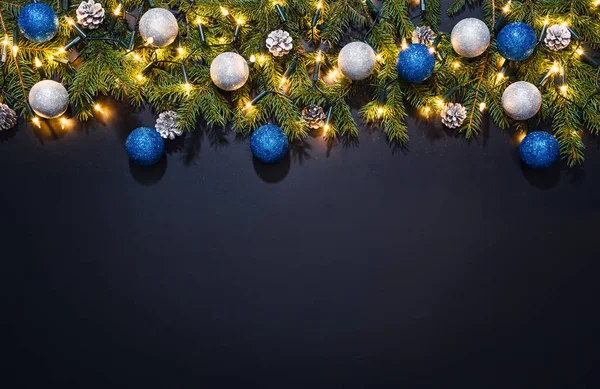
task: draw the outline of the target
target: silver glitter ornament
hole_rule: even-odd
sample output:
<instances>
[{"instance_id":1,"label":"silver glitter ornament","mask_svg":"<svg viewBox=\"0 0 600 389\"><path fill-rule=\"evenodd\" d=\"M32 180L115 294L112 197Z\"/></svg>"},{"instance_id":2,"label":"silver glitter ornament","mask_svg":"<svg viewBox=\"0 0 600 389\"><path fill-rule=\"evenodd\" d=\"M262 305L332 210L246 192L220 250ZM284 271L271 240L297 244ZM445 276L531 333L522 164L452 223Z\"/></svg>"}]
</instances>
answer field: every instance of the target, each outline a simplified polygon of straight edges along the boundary
<instances>
[{"instance_id":1,"label":"silver glitter ornament","mask_svg":"<svg viewBox=\"0 0 600 389\"><path fill-rule=\"evenodd\" d=\"M179 136L183 134L183 130L179 124L180 116L174 111L168 111L160 113L156 122L155 129L159 132L162 138L172 140Z\"/></svg>"},{"instance_id":2,"label":"silver glitter ornament","mask_svg":"<svg viewBox=\"0 0 600 389\"><path fill-rule=\"evenodd\" d=\"M361 42L352 42L342 48L338 56L338 65L341 72L348 78L352 80L361 80L367 78L372 72L376 63L376 56L374 50L368 44Z\"/></svg>"},{"instance_id":3,"label":"silver glitter ornament","mask_svg":"<svg viewBox=\"0 0 600 389\"><path fill-rule=\"evenodd\" d=\"M31 89L29 93L28 100L31 107L36 114L41 117L50 119L60 117L67 109L69 96L67 91L62 84L52 80L42 80L35 84Z\"/></svg>"},{"instance_id":4,"label":"silver glitter ornament","mask_svg":"<svg viewBox=\"0 0 600 389\"><path fill-rule=\"evenodd\" d=\"M286 55L293 47L292 38L288 32L283 30L279 30L271 31L268 35L266 41L266 45L272 55L276 57Z\"/></svg>"},{"instance_id":5,"label":"silver glitter ornament","mask_svg":"<svg viewBox=\"0 0 600 389\"><path fill-rule=\"evenodd\" d=\"M518 81L507 87L502 96L502 105L507 115L516 120L527 120L536 115L540 108L542 103L542 95L536 86L528 82L522 81Z\"/></svg>"},{"instance_id":6,"label":"silver glitter ornament","mask_svg":"<svg viewBox=\"0 0 600 389\"><path fill-rule=\"evenodd\" d=\"M212 62L210 68L210 75L212 80L216 86L223 90L230 91L236 90L243 86L247 80L249 75L249 69L246 60L238 54L233 52L226 52L217 56Z\"/></svg>"},{"instance_id":7,"label":"silver glitter ornament","mask_svg":"<svg viewBox=\"0 0 600 389\"><path fill-rule=\"evenodd\" d=\"M0 130L7 130L11 128L16 124L17 120L17 115L15 111L11 109L7 104L0 103Z\"/></svg>"},{"instance_id":8,"label":"silver glitter ornament","mask_svg":"<svg viewBox=\"0 0 600 389\"><path fill-rule=\"evenodd\" d=\"M151 8L140 18L139 25L139 31L143 39L154 46L159 47L165 47L172 43L176 38L178 34L178 24L174 15L168 10L161 8Z\"/></svg>"},{"instance_id":9,"label":"silver glitter ornament","mask_svg":"<svg viewBox=\"0 0 600 389\"><path fill-rule=\"evenodd\" d=\"M563 49L567 47L570 43L571 39L571 33L567 27L563 25L554 24L547 29L546 34L544 39L544 43L547 48L554 51L558 51Z\"/></svg>"},{"instance_id":10,"label":"silver glitter ornament","mask_svg":"<svg viewBox=\"0 0 600 389\"><path fill-rule=\"evenodd\" d=\"M420 26L415 29L412 34L412 43L416 43L423 44L428 46L434 43L436 35L432 29L428 26Z\"/></svg>"},{"instance_id":11,"label":"silver glitter ornament","mask_svg":"<svg viewBox=\"0 0 600 389\"><path fill-rule=\"evenodd\" d=\"M451 43L454 50L460 55L467 58L473 58L482 54L489 47L490 41L490 33L486 24L482 21L476 18L467 18L458 22L454 27L451 33Z\"/></svg>"},{"instance_id":12,"label":"silver glitter ornament","mask_svg":"<svg viewBox=\"0 0 600 389\"><path fill-rule=\"evenodd\" d=\"M467 116L466 108L462 104L458 103L451 103L445 104L441 112L441 120L443 124L450 128L457 128L461 126Z\"/></svg>"},{"instance_id":13,"label":"silver glitter ornament","mask_svg":"<svg viewBox=\"0 0 600 389\"><path fill-rule=\"evenodd\" d=\"M93 0L88 0L87 2L83 1L76 10L77 22L79 24L83 27L90 30L97 29L104 20L105 16L105 10L99 2L97 3Z\"/></svg>"}]
</instances>

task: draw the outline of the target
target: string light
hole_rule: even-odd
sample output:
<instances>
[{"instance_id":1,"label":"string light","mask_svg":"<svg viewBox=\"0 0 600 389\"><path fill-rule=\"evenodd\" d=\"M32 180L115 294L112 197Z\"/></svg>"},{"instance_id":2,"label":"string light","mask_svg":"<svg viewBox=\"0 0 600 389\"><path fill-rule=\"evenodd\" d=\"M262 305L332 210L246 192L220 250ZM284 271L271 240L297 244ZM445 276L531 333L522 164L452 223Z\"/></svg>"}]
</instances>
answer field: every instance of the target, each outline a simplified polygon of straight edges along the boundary
<instances>
[{"instance_id":1,"label":"string light","mask_svg":"<svg viewBox=\"0 0 600 389\"><path fill-rule=\"evenodd\" d=\"M422 110L422 113L425 118L429 118L429 115L431 111L431 108L427 106L424 106Z\"/></svg>"},{"instance_id":2,"label":"string light","mask_svg":"<svg viewBox=\"0 0 600 389\"><path fill-rule=\"evenodd\" d=\"M486 108L486 104L485 102L481 102L479 105L479 109L482 113Z\"/></svg>"},{"instance_id":3,"label":"string light","mask_svg":"<svg viewBox=\"0 0 600 389\"><path fill-rule=\"evenodd\" d=\"M154 41L153 37L148 37L145 43L145 45L152 45Z\"/></svg>"},{"instance_id":4,"label":"string light","mask_svg":"<svg viewBox=\"0 0 600 389\"><path fill-rule=\"evenodd\" d=\"M35 116L32 119L32 123L38 127L39 128L41 128L41 125L39 117Z\"/></svg>"},{"instance_id":5,"label":"string light","mask_svg":"<svg viewBox=\"0 0 600 389\"><path fill-rule=\"evenodd\" d=\"M68 123L68 119L64 117L61 117L60 120L61 125L61 129L65 129L65 127L66 127Z\"/></svg>"},{"instance_id":6,"label":"string light","mask_svg":"<svg viewBox=\"0 0 600 389\"><path fill-rule=\"evenodd\" d=\"M261 64L265 62L266 59L264 55L262 54L260 54L258 58L258 60Z\"/></svg>"},{"instance_id":7,"label":"string light","mask_svg":"<svg viewBox=\"0 0 600 389\"><path fill-rule=\"evenodd\" d=\"M13 57L16 57L18 52L19 48L17 45L13 45L12 50Z\"/></svg>"},{"instance_id":8,"label":"string light","mask_svg":"<svg viewBox=\"0 0 600 389\"><path fill-rule=\"evenodd\" d=\"M122 5L120 2L114 10L113 13L115 16L119 16L121 12L122 6Z\"/></svg>"},{"instance_id":9,"label":"string light","mask_svg":"<svg viewBox=\"0 0 600 389\"><path fill-rule=\"evenodd\" d=\"M443 108L443 107L445 103L444 99L440 98L437 98L436 100L436 104L437 104L439 108Z\"/></svg>"},{"instance_id":10,"label":"string light","mask_svg":"<svg viewBox=\"0 0 600 389\"><path fill-rule=\"evenodd\" d=\"M510 12L511 0L509 0L506 5L502 8L503 13L505 13L505 14L509 12Z\"/></svg>"},{"instance_id":11,"label":"string light","mask_svg":"<svg viewBox=\"0 0 600 389\"><path fill-rule=\"evenodd\" d=\"M35 57L34 62L35 67L38 68L42 66L42 62L40 61L38 57Z\"/></svg>"},{"instance_id":12,"label":"string light","mask_svg":"<svg viewBox=\"0 0 600 389\"><path fill-rule=\"evenodd\" d=\"M431 54L434 54L436 51L437 50L433 47L429 47L429 49L428 49Z\"/></svg>"},{"instance_id":13,"label":"string light","mask_svg":"<svg viewBox=\"0 0 600 389\"><path fill-rule=\"evenodd\" d=\"M383 60L383 56L382 58L381 54L377 54L376 57L376 59L378 62L382 62Z\"/></svg>"},{"instance_id":14,"label":"string light","mask_svg":"<svg viewBox=\"0 0 600 389\"><path fill-rule=\"evenodd\" d=\"M227 16L229 15L229 11L225 8L222 6L219 7L221 12L223 16Z\"/></svg>"},{"instance_id":15,"label":"string light","mask_svg":"<svg viewBox=\"0 0 600 389\"><path fill-rule=\"evenodd\" d=\"M284 86L282 85L286 84L287 80L288 79L284 76L281 77L280 86Z\"/></svg>"},{"instance_id":16,"label":"string light","mask_svg":"<svg viewBox=\"0 0 600 389\"><path fill-rule=\"evenodd\" d=\"M401 45L401 50L405 50L408 49L408 44L406 38L402 38Z\"/></svg>"},{"instance_id":17,"label":"string light","mask_svg":"<svg viewBox=\"0 0 600 389\"><path fill-rule=\"evenodd\" d=\"M256 61L256 56L253 54L252 54L249 59L250 62L253 63Z\"/></svg>"},{"instance_id":18,"label":"string light","mask_svg":"<svg viewBox=\"0 0 600 389\"><path fill-rule=\"evenodd\" d=\"M104 113L104 111L101 105L100 105L96 103L94 106L94 110L101 113Z\"/></svg>"},{"instance_id":19,"label":"string light","mask_svg":"<svg viewBox=\"0 0 600 389\"><path fill-rule=\"evenodd\" d=\"M142 74L139 74L135 77L139 80L137 81L143 81L144 78Z\"/></svg>"},{"instance_id":20,"label":"string light","mask_svg":"<svg viewBox=\"0 0 600 389\"><path fill-rule=\"evenodd\" d=\"M383 115L384 111L384 107L380 106L377 109L377 113L378 117L381 117Z\"/></svg>"},{"instance_id":21,"label":"string light","mask_svg":"<svg viewBox=\"0 0 600 389\"><path fill-rule=\"evenodd\" d=\"M455 68L453 69L458 69L460 66L460 62L456 61L454 61L452 65Z\"/></svg>"}]
</instances>

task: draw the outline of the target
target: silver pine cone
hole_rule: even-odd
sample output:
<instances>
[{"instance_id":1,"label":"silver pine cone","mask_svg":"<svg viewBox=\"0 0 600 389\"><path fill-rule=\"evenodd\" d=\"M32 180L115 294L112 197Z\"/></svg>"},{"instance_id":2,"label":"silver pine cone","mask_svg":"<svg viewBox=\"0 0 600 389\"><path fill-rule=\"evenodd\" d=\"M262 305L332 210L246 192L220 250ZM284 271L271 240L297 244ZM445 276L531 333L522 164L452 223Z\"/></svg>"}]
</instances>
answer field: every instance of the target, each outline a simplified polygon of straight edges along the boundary
<instances>
[{"instance_id":1,"label":"silver pine cone","mask_svg":"<svg viewBox=\"0 0 600 389\"><path fill-rule=\"evenodd\" d=\"M77 23L83 26L84 28L92 30L93 29L97 29L103 21L105 16L105 10L99 2L97 3L93 0L88 0L87 2L83 1L79 6L76 11Z\"/></svg>"},{"instance_id":2,"label":"silver pine cone","mask_svg":"<svg viewBox=\"0 0 600 389\"><path fill-rule=\"evenodd\" d=\"M16 124L17 120L17 115L15 111L11 109L8 105L0 103L0 130L7 130L11 128Z\"/></svg>"},{"instance_id":3,"label":"silver pine cone","mask_svg":"<svg viewBox=\"0 0 600 389\"><path fill-rule=\"evenodd\" d=\"M567 27L563 25L555 24L547 29L545 37L544 42L547 48L554 51L558 51L563 49L567 47L571 40L571 33Z\"/></svg>"},{"instance_id":4,"label":"silver pine cone","mask_svg":"<svg viewBox=\"0 0 600 389\"><path fill-rule=\"evenodd\" d=\"M466 109L462 104L458 103L447 103L443 108L441 112L441 118L443 124L450 128L457 128L461 126L467 115Z\"/></svg>"},{"instance_id":5,"label":"silver pine cone","mask_svg":"<svg viewBox=\"0 0 600 389\"><path fill-rule=\"evenodd\" d=\"M431 45L434 41L436 36L433 30L428 26L420 26L415 29L412 34L412 43L415 43L427 45Z\"/></svg>"},{"instance_id":6,"label":"silver pine cone","mask_svg":"<svg viewBox=\"0 0 600 389\"><path fill-rule=\"evenodd\" d=\"M322 107L314 104L307 105L302 111L302 117L305 122L309 128L313 129L317 129L323 126L325 122L326 116Z\"/></svg>"},{"instance_id":7,"label":"silver pine cone","mask_svg":"<svg viewBox=\"0 0 600 389\"><path fill-rule=\"evenodd\" d=\"M283 30L278 29L270 32L266 40L266 45L269 50L275 57L282 56L286 54L291 50L293 46L292 42L292 38L288 32Z\"/></svg>"},{"instance_id":8,"label":"silver pine cone","mask_svg":"<svg viewBox=\"0 0 600 389\"><path fill-rule=\"evenodd\" d=\"M174 111L165 111L167 112L160 113L155 126L156 129L164 139L168 139L172 140L179 136L183 134L183 129L180 128L179 124L180 116Z\"/></svg>"}]
</instances>

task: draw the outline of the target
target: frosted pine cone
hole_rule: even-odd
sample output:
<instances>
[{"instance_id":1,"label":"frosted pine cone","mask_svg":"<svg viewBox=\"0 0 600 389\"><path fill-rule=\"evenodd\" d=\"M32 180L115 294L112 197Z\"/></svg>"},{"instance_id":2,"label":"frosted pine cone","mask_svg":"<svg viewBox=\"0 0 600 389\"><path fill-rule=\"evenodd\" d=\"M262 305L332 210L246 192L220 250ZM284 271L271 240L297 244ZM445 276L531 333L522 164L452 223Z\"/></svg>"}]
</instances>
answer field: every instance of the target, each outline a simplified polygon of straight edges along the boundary
<instances>
[{"instance_id":1,"label":"frosted pine cone","mask_svg":"<svg viewBox=\"0 0 600 389\"><path fill-rule=\"evenodd\" d=\"M102 6L99 2L97 3L92 0L84 1L79 5L76 11L77 19L78 24L81 24L84 28L92 30L98 28L103 21L105 16L105 11Z\"/></svg>"},{"instance_id":2,"label":"frosted pine cone","mask_svg":"<svg viewBox=\"0 0 600 389\"><path fill-rule=\"evenodd\" d=\"M567 27L563 25L555 24L547 29L545 37L544 42L547 48L554 51L558 51L563 49L567 47L571 40L571 33Z\"/></svg>"},{"instance_id":3,"label":"frosted pine cone","mask_svg":"<svg viewBox=\"0 0 600 389\"><path fill-rule=\"evenodd\" d=\"M266 41L266 45L269 50L275 57L282 56L288 53L293 47L292 38L288 32L283 30L274 30L268 34Z\"/></svg>"},{"instance_id":4,"label":"frosted pine cone","mask_svg":"<svg viewBox=\"0 0 600 389\"><path fill-rule=\"evenodd\" d=\"M465 107L459 103L447 103L443 108L441 113L442 123L450 128L457 128L461 126L467 115Z\"/></svg>"},{"instance_id":5,"label":"frosted pine cone","mask_svg":"<svg viewBox=\"0 0 600 389\"><path fill-rule=\"evenodd\" d=\"M11 128L16 124L17 120L17 115L14 110L11 109L8 105L0 103L0 130L7 130Z\"/></svg>"},{"instance_id":6,"label":"frosted pine cone","mask_svg":"<svg viewBox=\"0 0 600 389\"><path fill-rule=\"evenodd\" d=\"M323 108L315 104L311 104L307 106L302 110L302 117L305 122L309 128L313 129L317 129L323 126L326 118L326 114L324 112Z\"/></svg>"},{"instance_id":7,"label":"frosted pine cone","mask_svg":"<svg viewBox=\"0 0 600 389\"><path fill-rule=\"evenodd\" d=\"M180 116L174 111L165 111L167 112L160 113L155 126L156 129L164 139L168 139L172 140L179 136L183 134L183 129L180 128L179 124Z\"/></svg>"},{"instance_id":8,"label":"frosted pine cone","mask_svg":"<svg viewBox=\"0 0 600 389\"><path fill-rule=\"evenodd\" d=\"M433 30L428 26L420 26L415 29L412 34L412 43L415 43L427 45L431 45L434 41L436 36Z\"/></svg>"}]
</instances>

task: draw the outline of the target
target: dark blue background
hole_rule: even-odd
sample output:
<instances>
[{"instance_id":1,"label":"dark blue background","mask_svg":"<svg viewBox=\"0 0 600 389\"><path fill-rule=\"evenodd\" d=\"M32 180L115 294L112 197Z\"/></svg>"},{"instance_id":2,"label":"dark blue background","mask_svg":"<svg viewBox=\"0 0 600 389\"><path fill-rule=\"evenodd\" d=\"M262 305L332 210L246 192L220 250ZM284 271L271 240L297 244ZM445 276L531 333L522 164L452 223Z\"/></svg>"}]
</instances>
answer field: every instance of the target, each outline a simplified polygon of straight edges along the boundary
<instances>
[{"instance_id":1,"label":"dark blue background","mask_svg":"<svg viewBox=\"0 0 600 389\"><path fill-rule=\"evenodd\" d=\"M600 221L600 152L597 139L587 139L586 162L582 168L569 169L561 165L544 172L532 172L520 166L515 135L486 125L480 137L470 143L443 130L439 123L410 118L410 145L404 151L389 144L379 130L362 129L358 142L327 146L320 136L293 147L289 158L271 169L253 162L247 141L213 131L198 131L168 145L168 155L157 167L147 170L130 166L123 145L128 132L141 125L154 125L155 115L108 102L107 119L65 131L35 130L23 123L14 131L0 133L0 230L2 241L3 350L8 388L48 386L70 388L424 388L597 388L599 383L598 236ZM442 28L448 32L457 21L445 20Z\"/></svg>"}]
</instances>

